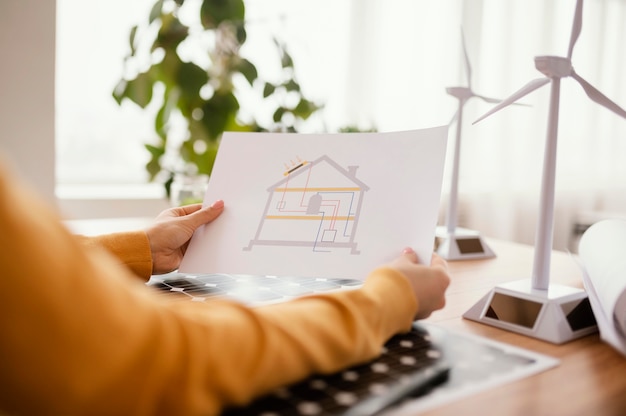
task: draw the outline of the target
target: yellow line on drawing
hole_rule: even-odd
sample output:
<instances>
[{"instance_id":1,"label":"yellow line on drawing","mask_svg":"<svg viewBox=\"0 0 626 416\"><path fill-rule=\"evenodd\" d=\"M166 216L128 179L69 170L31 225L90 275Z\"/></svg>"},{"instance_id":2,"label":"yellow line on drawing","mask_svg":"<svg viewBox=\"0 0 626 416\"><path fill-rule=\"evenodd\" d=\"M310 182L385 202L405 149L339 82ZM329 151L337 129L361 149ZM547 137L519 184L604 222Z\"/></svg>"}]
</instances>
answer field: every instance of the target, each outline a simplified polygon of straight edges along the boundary
<instances>
[{"instance_id":1,"label":"yellow line on drawing","mask_svg":"<svg viewBox=\"0 0 626 416\"><path fill-rule=\"evenodd\" d=\"M349 221L354 221L354 216L337 216L339 217L328 216L325 218L322 216L309 216L287 215L267 215L264 219L287 220L314 220L318 221L323 220Z\"/></svg>"},{"instance_id":2,"label":"yellow line on drawing","mask_svg":"<svg viewBox=\"0 0 626 416\"><path fill-rule=\"evenodd\" d=\"M310 192L333 191L360 191L362 188L354 187L320 187L316 188L312 187L311 188L293 187L288 188L276 188L273 192Z\"/></svg>"}]
</instances>

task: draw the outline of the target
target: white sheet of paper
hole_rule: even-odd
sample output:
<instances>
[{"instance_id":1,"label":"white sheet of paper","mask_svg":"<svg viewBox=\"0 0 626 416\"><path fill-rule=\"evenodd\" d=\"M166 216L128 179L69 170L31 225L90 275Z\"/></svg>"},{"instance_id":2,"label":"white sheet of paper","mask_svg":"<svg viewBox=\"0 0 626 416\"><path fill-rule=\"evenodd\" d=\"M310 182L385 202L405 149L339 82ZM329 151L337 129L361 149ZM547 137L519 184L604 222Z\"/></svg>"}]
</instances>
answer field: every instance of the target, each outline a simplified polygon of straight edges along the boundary
<instances>
[{"instance_id":1,"label":"white sheet of paper","mask_svg":"<svg viewBox=\"0 0 626 416\"><path fill-rule=\"evenodd\" d=\"M206 206L221 198L225 201L225 210L219 218L196 231L178 271L186 273L219 273L364 279L371 270L397 257L405 246L413 247L423 263L429 263L433 249L447 143L447 126L420 130L385 133L300 134L282 133L227 133L223 136L204 200Z\"/></svg>"},{"instance_id":2,"label":"white sheet of paper","mask_svg":"<svg viewBox=\"0 0 626 416\"><path fill-rule=\"evenodd\" d=\"M626 356L626 341L624 337L622 328L626 327L626 309L617 301L626 294L626 258L623 253L626 246L626 221L618 219L611 219L598 222L585 231L579 242L579 255L583 268L583 280L599 329L601 338Z\"/></svg>"}]
</instances>

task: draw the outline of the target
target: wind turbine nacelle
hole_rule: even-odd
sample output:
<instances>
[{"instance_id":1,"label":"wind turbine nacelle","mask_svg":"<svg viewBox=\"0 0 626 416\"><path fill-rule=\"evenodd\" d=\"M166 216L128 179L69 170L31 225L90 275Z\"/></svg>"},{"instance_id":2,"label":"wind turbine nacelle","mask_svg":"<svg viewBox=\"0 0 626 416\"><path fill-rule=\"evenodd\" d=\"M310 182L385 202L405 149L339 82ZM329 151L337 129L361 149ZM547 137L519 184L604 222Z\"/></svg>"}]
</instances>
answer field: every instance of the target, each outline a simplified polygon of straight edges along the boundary
<instances>
[{"instance_id":1,"label":"wind turbine nacelle","mask_svg":"<svg viewBox=\"0 0 626 416\"><path fill-rule=\"evenodd\" d=\"M448 94L460 99L465 100L469 99L470 98L474 95L470 88L466 87L448 87L447 86L446 91Z\"/></svg>"},{"instance_id":2,"label":"wind turbine nacelle","mask_svg":"<svg viewBox=\"0 0 626 416\"><path fill-rule=\"evenodd\" d=\"M571 59L563 57L553 56L535 56L535 68L548 77L553 78L562 78L571 75L572 69Z\"/></svg>"}]
</instances>

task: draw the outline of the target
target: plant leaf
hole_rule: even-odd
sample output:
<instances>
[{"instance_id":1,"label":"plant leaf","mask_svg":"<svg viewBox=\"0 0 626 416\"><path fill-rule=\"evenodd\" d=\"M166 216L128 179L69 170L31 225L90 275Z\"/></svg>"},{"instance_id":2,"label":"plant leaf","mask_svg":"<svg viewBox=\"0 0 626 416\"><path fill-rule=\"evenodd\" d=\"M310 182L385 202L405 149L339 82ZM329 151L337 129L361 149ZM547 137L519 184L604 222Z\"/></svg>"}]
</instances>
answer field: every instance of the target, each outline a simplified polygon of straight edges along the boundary
<instances>
[{"instance_id":1,"label":"plant leaf","mask_svg":"<svg viewBox=\"0 0 626 416\"><path fill-rule=\"evenodd\" d=\"M149 17L149 23L151 23L161 16L164 0L157 0L153 6L150 12Z\"/></svg>"},{"instance_id":2,"label":"plant leaf","mask_svg":"<svg viewBox=\"0 0 626 416\"><path fill-rule=\"evenodd\" d=\"M294 115L304 120L308 119L313 113L317 111L320 107L305 98L301 98L299 102L293 111Z\"/></svg>"},{"instance_id":3,"label":"plant leaf","mask_svg":"<svg viewBox=\"0 0 626 416\"><path fill-rule=\"evenodd\" d=\"M161 157L165 151L165 147L159 147L149 144L145 144L145 148L149 151L151 157L149 161L146 165L146 169L150 177L150 181L154 179L162 169L160 162Z\"/></svg>"},{"instance_id":4,"label":"plant leaf","mask_svg":"<svg viewBox=\"0 0 626 416\"><path fill-rule=\"evenodd\" d=\"M250 85L253 85L254 81L258 78L258 73L256 68L254 64L248 60L242 57L238 62L235 69L242 73Z\"/></svg>"},{"instance_id":5,"label":"plant leaf","mask_svg":"<svg viewBox=\"0 0 626 416\"><path fill-rule=\"evenodd\" d=\"M149 144L145 144L146 149L148 150L152 157L161 157L165 152L165 148Z\"/></svg>"},{"instance_id":6,"label":"plant leaf","mask_svg":"<svg viewBox=\"0 0 626 416\"><path fill-rule=\"evenodd\" d=\"M239 104L236 98L232 92L225 93L217 91L204 105L202 108L204 115L202 120L208 132L211 139L216 140L221 136L230 118L234 116L239 109Z\"/></svg>"},{"instance_id":7,"label":"plant leaf","mask_svg":"<svg viewBox=\"0 0 626 416\"><path fill-rule=\"evenodd\" d=\"M205 151L201 153L196 153L193 149L195 140L191 139L183 144L187 156L186 160L194 164L198 169L198 173L210 175L213 167L219 144L219 141L211 141L206 143L207 147Z\"/></svg>"},{"instance_id":8,"label":"plant leaf","mask_svg":"<svg viewBox=\"0 0 626 416\"><path fill-rule=\"evenodd\" d=\"M203 0L200 10L200 15L202 24L205 29L216 29L223 21L239 22L243 22L245 14L244 0Z\"/></svg>"},{"instance_id":9,"label":"plant leaf","mask_svg":"<svg viewBox=\"0 0 626 416\"><path fill-rule=\"evenodd\" d=\"M124 80L126 79L121 79L116 85L112 93L112 95L119 106L121 103L124 97L125 97L125 93L127 86L128 81Z\"/></svg>"},{"instance_id":10,"label":"plant leaf","mask_svg":"<svg viewBox=\"0 0 626 416\"><path fill-rule=\"evenodd\" d=\"M281 46L281 51L282 55L281 62L283 68L293 68L294 65L293 60L290 54Z\"/></svg>"},{"instance_id":11,"label":"plant leaf","mask_svg":"<svg viewBox=\"0 0 626 416\"><path fill-rule=\"evenodd\" d=\"M177 47L182 41L186 39L189 33L189 27L180 22L178 18L171 13L163 14L161 18L162 23L153 46L153 50L159 47L163 48L167 51L175 51Z\"/></svg>"},{"instance_id":12,"label":"plant leaf","mask_svg":"<svg viewBox=\"0 0 626 416\"><path fill-rule=\"evenodd\" d=\"M280 107L276 109L273 115L273 118L274 122L278 123L281 122L283 116L287 111L287 109L283 107Z\"/></svg>"},{"instance_id":13,"label":"plant leaf","mask_svg":"<svg viewBox=\"0 0 626 416\"><path fill-rule=\"evenodd\" d=\"M155 78L159 81L163 82L168 88L176 87L180 68L183 64L176 52L171 50L167 50L161 62L160 62L152 67L155 68Z\"/></svg>"},{"instance_id":14,"label":"plant leaf","mask_svg":"<svg viewBox=\"0 0 626 416\"><path fill-rule=\"evenodd\" d=\"M273 94L275 92L276 88L273 84L266 82L264 86L263 94L263 98L266 98Z\"/></svg>"},{"instance_id":15,"label":"plant leaf","mask_svg":"<svg viewBox=\"0 0 626 416\"><path fill-rule=\"evenodd\" d=\"M131 51L130 55L133 56L136 54L135 38L137 33L138 28L137 24L131 28L129 39L129 43Z\"/></svg>"},{"instance_id":16,"label":"plant leaf","mask_svg":"<svg viewBox=\"0 0 626 416\"><path fill-rule=\"evenodd\" d=\"M197 101L200 93L200 89L208 82L209 78L208 73L204 69L193 63L189 62L181 62L176 75L176 80L177 84L180 88L182 94L186 100L192 102Z\"/></svg>"},{"instance_id":17,"label":"plant leaf","mask_svg":"<svg viewBox=\"0 0 626 416\"><path fill-rule=\"evenodd\" d=\"M295 91L299 92L300 90L300 86L294 79L290 79L281 85L288 91Z\"/></svg>"},{"instance_id":18,"label":"plant leaf","mask_svg":"<svg viewBox=\"0 0 626 416\"><path fill-rule=\"evenodd\" d=\"M167 133L166 129L167 121L169 117L169 113L167 104L165 102L158 111L154 121L154 127L157 134L163 142L167 140Z\"/></svg>"},{"instance_id":19,"label":"plant leaf","mask_svg":"<svg viewBox=\"0 0 626 416\"><path fill-rule=\"evenodd\" d=\"M149 73L140 73L134 80L121 80L116 87L113 94L116 100L120 105L123 98L127 98L134 102L142 108L144 108L149 104L152 99L153 86L151 77Z\"/></svg>"}]
</instances>

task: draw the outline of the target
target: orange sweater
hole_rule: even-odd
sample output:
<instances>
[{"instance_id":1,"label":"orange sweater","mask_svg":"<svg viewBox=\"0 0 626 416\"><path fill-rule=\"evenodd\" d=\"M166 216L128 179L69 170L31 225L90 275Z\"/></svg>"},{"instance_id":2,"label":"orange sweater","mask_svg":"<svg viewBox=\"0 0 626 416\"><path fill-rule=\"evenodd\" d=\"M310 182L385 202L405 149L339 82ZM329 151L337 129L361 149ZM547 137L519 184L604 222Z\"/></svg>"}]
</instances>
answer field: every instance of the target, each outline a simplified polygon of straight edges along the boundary
<instances>
[{"instance_id":1,"label":"orange sweater","mask_svg":"<svg viewBox=\"0 0 626 416\"><path fill-rule=\"evenodd\" d=\"M405 278L392 269L382 268L371 272L362 288L350 291L314 296L271 306L251 308L223 300L202 303L188 302L170 303L146 288L143 280L148 279L152 265L147 237L143 232L123 233L91 239L75 237L68 232L51 209L30 193L0 166L0 266L2 282L0 293L0 413L40 415L156 415L217 415L224 406L244 403L279 386L301 379L314 372L331 372L374 357L388 338L395 333L409 329L418 305Z\"/></svg>"}]
</instances>

